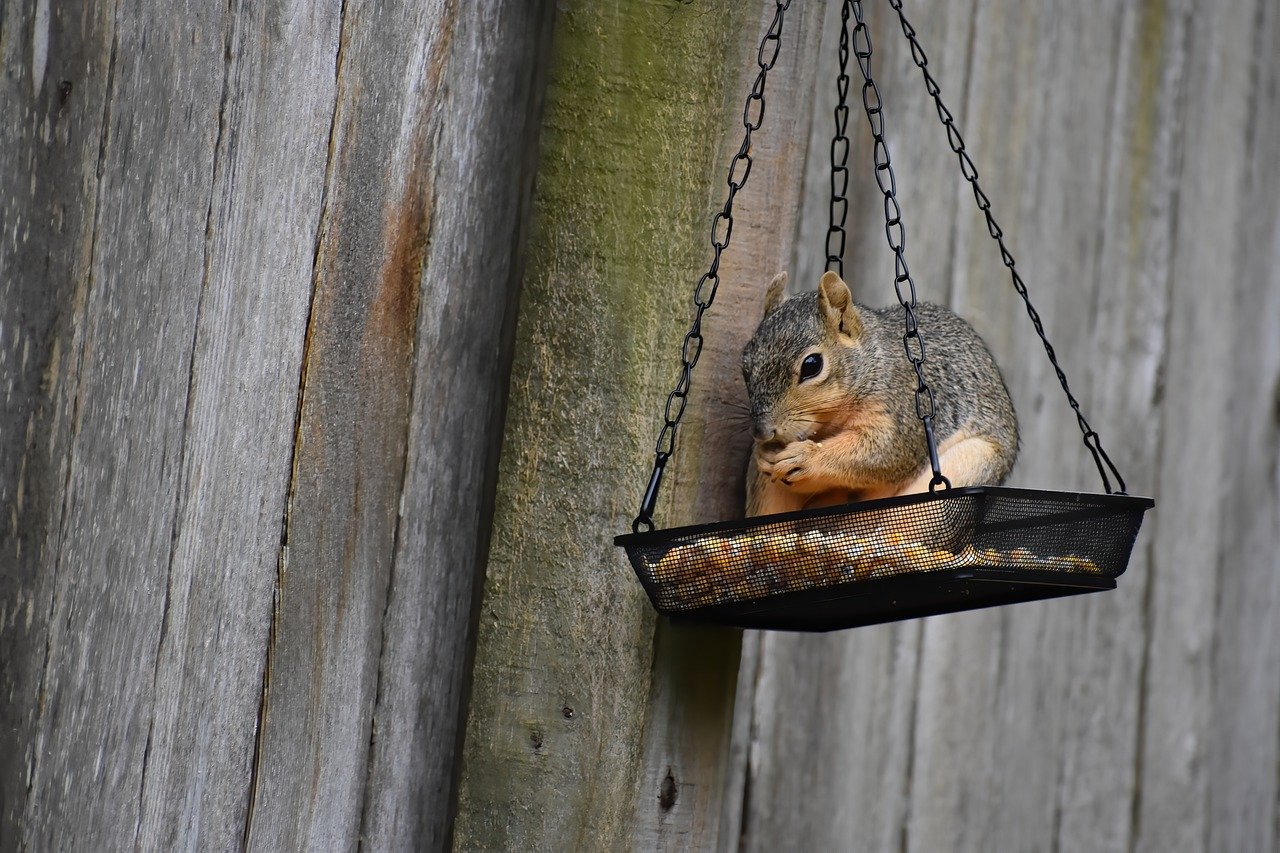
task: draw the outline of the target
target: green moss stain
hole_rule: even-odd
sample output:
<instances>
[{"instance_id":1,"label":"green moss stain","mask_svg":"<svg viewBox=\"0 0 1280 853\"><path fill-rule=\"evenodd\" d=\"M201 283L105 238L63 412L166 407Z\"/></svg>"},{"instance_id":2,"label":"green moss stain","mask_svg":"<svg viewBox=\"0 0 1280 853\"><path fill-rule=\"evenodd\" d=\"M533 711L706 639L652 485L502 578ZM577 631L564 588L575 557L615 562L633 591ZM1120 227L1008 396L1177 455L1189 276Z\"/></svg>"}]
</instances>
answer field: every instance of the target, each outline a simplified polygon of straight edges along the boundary
<instances>
[{"instance_id":1,"label":"green moss stain","mask_svg":"<svg viewBox=\"0 0 1280 853\"><path fill-rule=\"evenodd\" d=\"M1166 0L1141 0L1137 35L1136 68L1132 71L1136 83L1132 127L1129 137L1129 208L1127 212L1129 262L1132 267L1141 257L1148 216L1148 184L1155 161L1156 134L1160 120L1160 90L1162 71L1165 61L1168 15Z\"/></svg>"},{"instance_id":2,"label":"green moss stain","mask_svg":"<svg viewBox=\"0 0 1280 853\"><path fill-rule=\"evenodd\" d=\"M727 126L723 95L744 57L733 57L744 26L758 23L755 4L666 0L569 1L561 4L551 62L541 152L487 579L482 607L456 832L458 849L626 847L649 691L653 622L646 600L610 540L628 525L645 483L665 386L676 378L679 341L689 317L689 293L705 265L712 187L723 166L715 162Z\"/></svg>"}]
</instances>

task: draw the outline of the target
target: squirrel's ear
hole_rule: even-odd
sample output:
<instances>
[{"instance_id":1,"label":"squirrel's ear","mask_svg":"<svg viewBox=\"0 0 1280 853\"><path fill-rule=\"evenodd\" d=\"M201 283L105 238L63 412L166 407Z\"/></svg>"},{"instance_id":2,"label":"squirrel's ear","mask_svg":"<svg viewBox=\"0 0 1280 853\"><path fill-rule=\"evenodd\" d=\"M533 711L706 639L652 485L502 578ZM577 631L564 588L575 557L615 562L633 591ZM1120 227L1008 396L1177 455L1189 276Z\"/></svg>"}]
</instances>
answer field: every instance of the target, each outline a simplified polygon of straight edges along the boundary
<instances>
[{"instance_id":1,"label":"squirrel's ear","mask_svg":"<svg viewBox=\"0 0 1280 853\"><path fill-rule=\"evenodd\" d=\"M764 317L769 317L785 300L785 288L788 278L787 272L780 272L772 281L766 290L764 309Z\"/></svg>"},{"instance_id":2,"label":"squirrel's ear","mask_svg":"<svg viewBox=\"0 0 1280 853\"><path fill-rule=\"evenodd\" d=\"M834 332L855 338L860 334L862 327L861 319L848 287L838 274L827 270L821 278L819 288L819 310L828 327Z\"/></svg>"}]
</instances>

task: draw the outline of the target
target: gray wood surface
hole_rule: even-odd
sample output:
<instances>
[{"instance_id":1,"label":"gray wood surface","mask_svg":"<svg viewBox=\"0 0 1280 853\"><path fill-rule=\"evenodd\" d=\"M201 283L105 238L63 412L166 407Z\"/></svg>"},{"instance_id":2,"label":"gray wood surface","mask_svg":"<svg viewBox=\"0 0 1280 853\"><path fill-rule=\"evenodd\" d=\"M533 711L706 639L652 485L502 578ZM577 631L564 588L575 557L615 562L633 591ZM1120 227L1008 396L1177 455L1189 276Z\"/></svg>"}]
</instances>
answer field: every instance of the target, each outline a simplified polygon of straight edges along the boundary
<instances>
[{"instance_id":1,"label":"gray wood surface","mask_svg":"<svg viewBox=\"0 0 1280 853\"><path fill-rule=\"evenodd\" d=\"M1267 850L1280 844L1275 817L1280 796L1276 768L1280 763L1280 580L1280 408L1280 340L1274 319L1280 316L1280 287L1275 284L1280 264L1280 194L1277 190L1276 164L1280 157L1280 69L1264 58L1280 56L1280 8L1261 3L1251 43L1255 61L1250 68L1252 93L1241 170L1241 213L1234 241L1238 258L1232 278L1232 322L1235 340L1249 345L1232 347L1229 360L1234 381L1227 411L1236 425L1230 451L1223 460L1223 479L1230 487L1224 496L1220 522L1224 544L1215 563L1220 576L1215 615L1218 628L1210 660L1215 708L1205 740L1208 759L1204 772L1209 776L1207 846L1212 849Z\"/></svg>"},{"instance_id":2,"label":"gray wood surface","mask_svg":"<svg viewBox=\"0 0 1280 853\"><path fill-rule=\"evenodd\" d=\"M76 8L38 1L5 5L0 30L0 111L7 117L0 139L0 508L0 849L332 848L357 846L440 848L448 837L477 573L483 566L524 218L536 146L540 56L552 19L548 4L239 3L193 11L153 0Z\"/></svg>"},{"instance_id":3,"label":"gray wood surface","mask_svg":"<svg viewBox=\"0 0 1280 853\"><path fill-rule=\"evenodd\" d=\"M94 5L76 16L37 13L35 4L6 3L0 14L1 104L5 118L0 128L0 250L0 650L0 848L17 846L36 758L35 733L41 718L41 695L68 472L68 451L72 441L83 311L96 231L100 153L114 25L109 9Z\"/></svg>"},{"instance_id":4,"label":"gray wood surface","mask_svg":"<svg viewBox=\"0 0 1280 853\"><path fill-rule=\"evenodd\" d=\"M226 55L213 186L206 229L205 268L190 367L190 391L183 437L182 481L174 523L164 621L154 672L155 695L144 777L138 845L145 849L237 846L244 835L263 680L264 659L293 445L298 369L302 354L334 96L332 65L337 44L339 4L282 3L230 6L224 45ZM224 64L215 54L210 67Z\"/></svg>"},{"instance_id":5,"label":"gray wood surface","mask_svg":"<svg viewBox=\"0 0 1280 853\"><path fill-rule=\"evenodd\" d=\"M1271 1L976 0L907 6L1073 386L1133 491L1158 499L1117 592L816 637L680 628L656 619L611 539L631 522L689 311L688 291L708 261L707 224L722 198L756 43L774 3L608 2L282 0L189 7L158 0L73 4L18 0L0 6L0 807L0 850L23 849L458 849L979 850L1270 850L1280 845L1280 69L1280 9ZM789 268L793 291L812 287L823 264L837 3L793 3L723 277L659 521L672 525L737 516L746 443L736 357L770 276ZM1002 363L1022 422L1023 451L1013 484L1097 491L1096 474L884 3L871 3L875 58L920 294L969 316ZM848 279L863 302L889 303L892 272L855 83Z\"/></svg>"},{"instance_id":6,"label":"gray wood surface","mask_svg":"<svg viewBox=\"0 0 1280 853\"><path fill-rule=\"evenodd\" d=\"M1158 499L1117 593L947 617L832 636L747 635L742 678L755 681L750 718L736 727L752 795L738 843L746 849L1134 849L1271 849L1275 844L1278 700L1277 609L1276 341L1279 161L1276 47L1280 16L1266 3L1239 3L1209 11L1201 4L1035 4L981 1L917 9L912 16L1074 388L1134 492ZM983 332L1005 370L1023 426L1023 451L1014 484L1098 490L1098 480L1050 371L964 186L898 32L873 5L877 55L908 230L909 253L926 299L947 300ZM879 305L891 299L890 268L868 169L863 171L848 264L866 272L857 295ZM825 222L828 127L815 131L797 267L802 269ZM851 156L870 163L864 137Z\"/></svg>"},{"instance_id":7,"label":"gray wood surface","mask_svg":"<svg viewBox=\"0 0 1280 853\"><path fill-rule=\"evenodd\" d=\"M408 452L401 519L383 626L378 692L361 838L369 849L443 849L451 831L466 710L475 612L487 552L522 259L537 154L545 65L553 21L550 2L459 2L440 104L423 103L437 129L434 160L435 216L422 279Z\"/></svg>"},{"instance_id":8,"label":"gray wood surface","mask_svg":"<svg viewBox=\"0 0 1280 853\"><path fill-rule=\"evenodd\" d=\"M161 645L173 627L168 621L179 498L190 482L186 441L198 316L209 269L208 230L222 126L217 106L223 102L227 22L222 10L170 23L153 16L117 15L113 29L100 153L95 166L100 178L89 262L76 307L76 339L67 360L73 395L66 481L60 497L59 541L36 571L51 574L51 596L41 617L49 621L38 694L23 699L39 702L24 817L24 842L36 847L73 848L104 842L124 845L141 838L149 746L158 709L156 679ZM216 781L194 800L218 795ZM241 721L251 733L253 719Z\"/></svg>"}]
</instances>

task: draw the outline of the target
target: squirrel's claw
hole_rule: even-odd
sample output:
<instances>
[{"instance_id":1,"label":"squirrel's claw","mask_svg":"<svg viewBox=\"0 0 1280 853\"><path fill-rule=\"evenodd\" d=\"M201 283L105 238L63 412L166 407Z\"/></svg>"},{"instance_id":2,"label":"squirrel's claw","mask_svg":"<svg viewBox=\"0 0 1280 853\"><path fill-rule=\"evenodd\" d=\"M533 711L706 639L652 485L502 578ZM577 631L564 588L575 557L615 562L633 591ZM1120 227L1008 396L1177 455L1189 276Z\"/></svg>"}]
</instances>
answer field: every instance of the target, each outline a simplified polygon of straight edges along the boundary
<instances>
[{"instance_id":1,"label":"squirrel's claw","mask_svg":"<svg viewBox=\"0 0 1280 853\"><path fill-rule=\"evenodd\" d=\"M817 442L807 440L789 443L778 450L771 451L757 450L756 458L757 466L762 474L777 482L792 486L808 477L811 470L811 455L821 447Z\"/></svg>"}]
</instances>

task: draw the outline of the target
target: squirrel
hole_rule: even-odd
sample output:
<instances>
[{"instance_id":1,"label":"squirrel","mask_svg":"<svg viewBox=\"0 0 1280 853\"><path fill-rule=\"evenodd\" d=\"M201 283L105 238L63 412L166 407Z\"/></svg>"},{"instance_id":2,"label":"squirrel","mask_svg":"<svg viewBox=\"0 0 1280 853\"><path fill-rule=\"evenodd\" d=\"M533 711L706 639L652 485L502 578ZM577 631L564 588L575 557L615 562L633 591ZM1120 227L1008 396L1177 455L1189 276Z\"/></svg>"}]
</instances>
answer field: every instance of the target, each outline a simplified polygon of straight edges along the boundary
<instances>
[{"instance_id":1,"label":"squirrel","mask_svg":"<svg viewBox=\"0 0 1280 853\"><path fill-rule=\"evenodd\" d=\"M748 393L754 445L747 481L747 515L760 515L928 491L932 475L924 433L915 410L915 371L903 352L901 315L898 308L872 309L855 303L845 282L830 270L822 276L817 290L785 298L786 273L778 274L767 289L763 319L742 353L742 370ZM1017 421L1008 390L987 346L969 324L944 307L920 302L914 309L920 328L929 335L924 375L936 398L934 425L941 470L954 487L1003 484L1015 461L1019 445Z\"/></svg>"}]
</instances>

